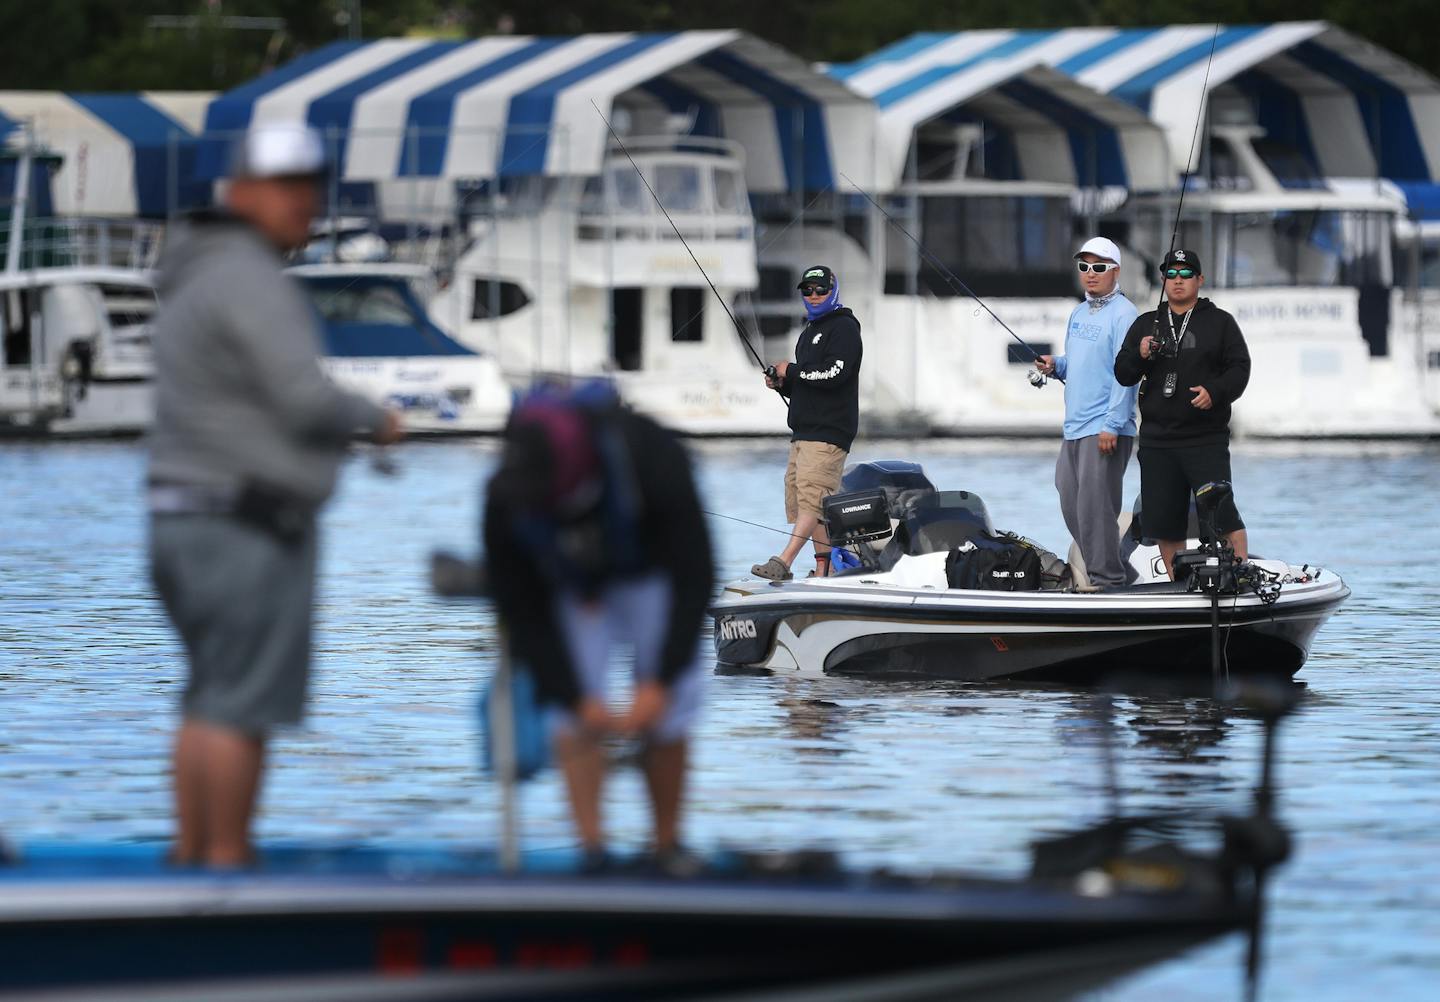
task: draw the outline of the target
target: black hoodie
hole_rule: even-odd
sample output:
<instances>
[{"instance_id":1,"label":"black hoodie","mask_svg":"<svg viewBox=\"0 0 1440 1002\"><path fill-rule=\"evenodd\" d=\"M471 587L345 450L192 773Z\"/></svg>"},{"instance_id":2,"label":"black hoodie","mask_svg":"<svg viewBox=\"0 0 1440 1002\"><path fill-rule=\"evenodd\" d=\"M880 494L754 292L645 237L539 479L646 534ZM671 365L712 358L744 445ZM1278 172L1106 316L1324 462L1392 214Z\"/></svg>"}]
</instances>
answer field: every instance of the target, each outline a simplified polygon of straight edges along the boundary
<instances>
[{"instance_id":1,"label":"black hoodie","mask_svg":"<svg viewBox=\"0 0 1440 1002\"><path fill-rule=\"evenodd\" d=\"M793 441L816 441L832 444L848 452L858 431L858 375L863 352L860 324L848 307L841 307L808 323L797 340L794 362L788 366L781 390L791 398L788 418Z\"/></svg>"},{"instance_id":2,"label":"black hoodie","mask_svg":"<svg viewBox=\"0 0 1440 1002\"><path fill-rule=\"evenodd\" d=\"M1136 317L1115 360L1114 370L1117 381L1126 387L1147 379L1140 396L1139 446L1174 447L1228 442L1232 402L1240 397L1248 382L1251 364L1246 343L1235 319L1205 298L1198 299L1175 358L1160 358L1153 350L1149 359L1141 358L1139 344L1146 335L1169 336L1170 328L1164 312L1160 312L1157 330L1155 309ZM1192 386L1204 386L1214 404L1208 411L1194 407ZM1175 374L1173 395L1166 397L1163 391L1170 373ZM1173 316L1175 332L1180 332L1183 317Z\"/></svg>"},{"instance_id":3,"label":"black hoodie","mask_svg":"<svg viewBox=\"0 0 1440 1002\"><path fill-rule=\"evenodd\" d=\"M714 570L707 524L700 504L686 450L673 434L649 419L625 410L608 416L622 443L632 487L638 494L638 570L662 573L670 585L670 604L658 671L658 680L668 688L693 660L712 586ZM513 653L535 671L540 702L574 708L582 697L572 661L556 617L554 596L562 590L577 594L578 582L551 581L544 561L518 529L517 520L532 513L516 510L494 483L487 491L483 530L488 567L500 616L508 628ZM635 576L616 569L613 580Z\"/></svg>"}]
</instances>

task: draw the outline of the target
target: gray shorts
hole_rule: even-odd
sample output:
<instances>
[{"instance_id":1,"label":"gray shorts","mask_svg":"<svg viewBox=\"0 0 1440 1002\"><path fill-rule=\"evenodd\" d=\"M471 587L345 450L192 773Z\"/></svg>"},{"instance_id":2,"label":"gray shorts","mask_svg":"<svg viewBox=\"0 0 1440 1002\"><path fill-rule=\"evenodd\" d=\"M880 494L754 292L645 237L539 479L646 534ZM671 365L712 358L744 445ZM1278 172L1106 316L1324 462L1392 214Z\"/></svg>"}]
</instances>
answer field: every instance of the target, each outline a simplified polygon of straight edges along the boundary
<instances>
[{"instance_id":1,"label":"gray shorts","mask_svg":"<svg viewBox=\"0 0 1440 1002\"><path fill-rule=\"evenodd\" d=\"M151 520L151 567L154 584L186 649L190 670L182 701L183 716L258 735L275 726L301 722L309 678L317 545L314 525L299 543L287 546L265 531L221 514L156 514Z\"/></svg>"},{"instance_id":2,"label":"gray shorts","mask_svg":"<svg viewBox=\"0 0 1440 1002\"><path fill-rule=\"evenodd\" d=\"M604 700L609 696L612 647L627 642L633 646L635 680L651 680L658 676L659 662L668 627L671 598L669 582L663 575L655 574L641 578L613 583L604 589L596 602L586 603L567 593L556 598L556 618L561 628L582 696ZM699 664L697 635L697 653L670 686L666 711L649 737L660 744L682 741L699 713L704 675ZM550 708L547 721L552 735L572 731L575 716L566 709Z\"/></svg>"}]
</instances>

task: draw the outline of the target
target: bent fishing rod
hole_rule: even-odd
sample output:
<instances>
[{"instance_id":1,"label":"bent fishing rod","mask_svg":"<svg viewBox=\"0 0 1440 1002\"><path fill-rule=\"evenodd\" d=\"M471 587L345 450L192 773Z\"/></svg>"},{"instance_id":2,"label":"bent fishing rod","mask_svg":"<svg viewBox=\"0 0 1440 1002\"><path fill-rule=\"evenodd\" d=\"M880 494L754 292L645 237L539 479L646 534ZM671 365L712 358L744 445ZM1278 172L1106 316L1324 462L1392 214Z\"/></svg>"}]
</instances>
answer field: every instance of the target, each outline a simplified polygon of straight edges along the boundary
<instances>
[{"instance_id":1,"label":"bent fishing rod","mask_svg":"<svg viewBox=\"0 0 1440 1002\"><path fill-rule=\"evenodd\" d=\"M741 340L767 378L775 378L774 368L766 364L750 342L746 332L710 278L678 227L610 121L592 99L592 106L605 124L611 136L622 151L691 258L717 300L735 328ZM777 386L776 393L789 405L789 400Z\"/></svg>"},{"instance_id":2,"label":"bent fishing rod","mask_svg":"<svg viewBox=\"0 0 1440 1002\"><path fill-rule=\"evenodd\" d=\"M847 182L886 218L889 222L915 245L923 260L940 274L957 294L962 293L970 297L978 304L1017 342L1028 352L1034 361L1040 361L1042 356L1027 342L1017 334L972 290L874 198L844 173L840 171L840 176ZM1038 387L1043 386L1043 379L1037 382L1032 379L1032 383ZM1065 380L1056 375L1051 376L1063 384Z\"/></svg>"}]
</instances>

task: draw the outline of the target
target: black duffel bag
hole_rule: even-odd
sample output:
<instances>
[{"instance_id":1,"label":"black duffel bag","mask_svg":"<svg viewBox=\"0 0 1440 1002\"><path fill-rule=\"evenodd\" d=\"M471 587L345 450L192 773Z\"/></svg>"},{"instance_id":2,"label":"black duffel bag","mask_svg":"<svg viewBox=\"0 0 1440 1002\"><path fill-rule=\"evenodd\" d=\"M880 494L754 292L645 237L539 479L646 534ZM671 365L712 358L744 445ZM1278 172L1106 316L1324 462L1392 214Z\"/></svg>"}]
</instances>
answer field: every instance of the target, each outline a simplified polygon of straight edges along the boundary
<instances>
[{"instance_id":1,"label":"black duffel bag","mask_svg":"<svg viewBox=\"0 0 1440 1002\"><path fill-rule=\"evenodd\" d=\"M946 563L947 582L950 588L981 590L1014 591L1040 590L1042 583L1042 563L1039 550L1020 537L1010 534L980 533L949 553Z\"/></svg>"}]
</instances>

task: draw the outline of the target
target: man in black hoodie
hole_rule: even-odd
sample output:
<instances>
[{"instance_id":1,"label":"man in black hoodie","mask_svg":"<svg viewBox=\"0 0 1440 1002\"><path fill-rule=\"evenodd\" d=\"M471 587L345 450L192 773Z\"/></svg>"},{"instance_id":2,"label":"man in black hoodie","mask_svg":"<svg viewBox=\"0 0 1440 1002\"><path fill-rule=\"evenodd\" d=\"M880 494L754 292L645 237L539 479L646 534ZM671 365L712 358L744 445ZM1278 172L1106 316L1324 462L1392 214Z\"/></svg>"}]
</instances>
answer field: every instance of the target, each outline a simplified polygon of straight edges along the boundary
<instances>
[{"instance_id":1,"label":"man in black hoodie","mask_svg":"<svg viewBox=\"0 0 1440 1002\"><path fill-rule=\"evenodd\" d=\"M1235 318L1197 295L1204 283L1199 256L1189 249L1172 249L1161 265L1166 302L1159 310L1141 314L1131 326L1115 362L1115 378L1126 387L1144 381L1140 393L1139 461L1141 470L1142 526L1146 536L1156 539L1168 572L1173 575L1172 558L1186 544L1189 504L1195 489L1209 482L1230 480L1229 429L1232 402L1242 395L1249 378L1251 357ZM1242 560L1248 553L1246 530L1232 499L1217 512L1216 525Z\"/></svg>"},{"instance_id":2,"label":"man in black hoodie","mask_svg":"<svg viewBox=\"0 0 1440 1002\"><path fill-rule=\"evenodd\" d=\"M839 489L845 461L858 429L858 376L862 355L861 327L851 310L840 304L838 280L829 267L820 265L806 269L798 285L809 321L797 340L795 362L775 362L765 384L790 397L789 418L792 440L785 478L786 518L794 527L785 550L763 563L752 566L752 574L774 581L792 578L791 566L807 540L814 539L816 574L824 577L830 570L830 551L827 532L821 521L821 500Z\"/></svg>"}]
</instances>

